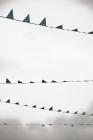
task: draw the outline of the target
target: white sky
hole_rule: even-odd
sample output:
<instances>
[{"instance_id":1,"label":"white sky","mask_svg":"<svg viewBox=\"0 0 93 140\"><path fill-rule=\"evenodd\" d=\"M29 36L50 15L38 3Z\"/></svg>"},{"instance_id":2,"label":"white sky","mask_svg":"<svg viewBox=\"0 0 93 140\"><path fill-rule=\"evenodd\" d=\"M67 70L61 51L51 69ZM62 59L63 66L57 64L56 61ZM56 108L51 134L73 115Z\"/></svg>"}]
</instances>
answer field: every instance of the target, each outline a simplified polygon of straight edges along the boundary
<instances>
[{"instance_id":1,"label":"white sky","mask_svg":"<svg viewBox=\"0 0 93 140\"><path fill-rule=\"evenodd\" d=\"M93 36L52 29L45 28L45 27L30 25L31 24L22 23L0 18L0 73L0 81L4 81L7 76L10 80L14 82L18 80L29 81L40 81L43 79L50 81L53 80L76 80L93 79L93 45ZM17 86L11 85L0 85L0 98L5 99L11 98L14 101L20 100L23 103L32 105L36 104L42 107L44 105L49 108L52 104L56 109L57 108L69 109L73 111L77 110L82 111L86 111L91 105L93 101L93 93L92 95L93 87L93 83L80 84L82 83L75 84L75 83L70 84L64 83L66 84L52 85L26 85L28 86L21 85ZM87 32L93 30L93 11L86 6L79 3L73 1L63 0L54 0L48 1L38 0L40 1L32 0L16 1L8 2L2 5L0 11L0 15L6 16L12 7L14 11L15 18L23 20L28 13L31 15L31 22L40 23L44 17L47 17L47 25L52 26L57 26L63 23L64 28L68 28L73 29L78 27L80 31L85 31ZM37 122L44 121L50 118L54 120L59 114L44 112L28 109L14 107L10 105L6 105L0 104L1 117L12 118L10 117L16 118L23 121Z\"/></svg>"}]
</instances>

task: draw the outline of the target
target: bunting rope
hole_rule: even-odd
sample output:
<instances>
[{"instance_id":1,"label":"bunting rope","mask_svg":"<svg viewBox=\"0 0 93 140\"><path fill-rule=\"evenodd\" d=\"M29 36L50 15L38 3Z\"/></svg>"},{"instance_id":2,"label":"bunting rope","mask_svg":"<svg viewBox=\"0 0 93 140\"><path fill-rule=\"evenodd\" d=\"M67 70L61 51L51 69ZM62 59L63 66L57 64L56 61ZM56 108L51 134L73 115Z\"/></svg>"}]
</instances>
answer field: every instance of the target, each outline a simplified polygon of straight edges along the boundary
<instances>
[{"instance_id":1,"label":"bunting rope","mask_svg":"<svg viewBox=\"0 0 93 140\"><path fill-rule=\"evenodd\" d=\"M45 80L43 80L39 82L33 81L25 82L18 80L19 81L12 83L14 82L12 82L7 78L6 77L6 82L0 82L0 84L45 84L43 83L48 84L56 84L69 83L84 83L93 82L93 80L73 80L69 81L71 80L67 80L59 81L53 80L49 82Z\"/></svg>"},{"instance_id":2,"label":"bunting rope","mask_svg":"<svg viewBox=\"0 0 93 140\"><path fill-rule=\"evenodd\" d=\"M61 123L59 124L50 123L46 124L41 123L43 124L34 123L36 124L31 123L25 124L27 123L22 124L18 123L20 124L11 124L4 122L2 123L0 123L0 126L23 126L21 125L28 126L39 126L43 127L50 126L54 127L57 126L55 127L60 126L68 126L72 127L79 126L92 126L93 128L93 124L89 124L88 122L88 124L80 123L76 124L72 123L71 124L67 123L63 123L62 125Z\"/></svg>"},{"instance_id":3,"label":"bunting rope","mask_svg":"<svg viewBox=\"0 0 93 140\"><path fill-rule=\"evenodd\" d=\"M74 30L68 29L63 28L63 25L60 25L56 27L48 26L46 24L46 18L43 19L40 24L38 24L30 22L30 15L28 14L23 21L19 20L18 20L14 18L13 9L11 9L11 10L7 16L6 17L2 16L0 16L2 18L7 18L15 21L29 23L30 24L42 26L53 29L59 29L72 32L76 32L82 34L86 34L90 35L88 34L93 35L93 31L87 32L82 32L77 29L79 28L72 29Z\"/></svg>"},{"instance_id":4,"label":"bunting rope","mask_svg":"<svg viewBox=\"0 0 93 140\"><path fill-rule=\"evenodd\" d=\"M37 107L37 105L31 105L33 106L26 104L20 104L20 102L18 101L14 103L10 101L12 100L9 99L5 101L4 101L0 99L0 101L1 103L10 104L18 106L31 108L45 111L55 112L60 113L74 115L80 115L85 116L85 115L89 116L93 116L93 113L89 114L85 113L87 112L78 113L78 111L72 112L68 111L70 110L65 111L61 111L63 110L61 109L54 110L54 107L52 106L49 108L48 109L45 107L44 106L40 108L41 107Z\"/></svg>"}]
</instances>

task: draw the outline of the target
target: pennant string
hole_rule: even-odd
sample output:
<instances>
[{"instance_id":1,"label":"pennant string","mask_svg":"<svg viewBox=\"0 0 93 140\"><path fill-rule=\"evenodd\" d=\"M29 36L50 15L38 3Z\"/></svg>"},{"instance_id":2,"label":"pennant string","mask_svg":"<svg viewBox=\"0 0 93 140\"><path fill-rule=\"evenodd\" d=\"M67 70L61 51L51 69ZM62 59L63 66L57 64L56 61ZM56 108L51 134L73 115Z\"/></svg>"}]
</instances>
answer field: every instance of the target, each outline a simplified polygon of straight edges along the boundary
<instances>
[{"instance_id":1,"label":"pennant string","mask_svg":"<svg viewBox=\"0 0 93 140\"><path fill-rule=\"evenodd\" d=\"M3 126L23 126L21 125L28 126L38 126L45 127L50 126L54 127L61 126L68 126L73 127L77 126L75 127L80 126L88 126L86 127L91 126L93 127L93 126L92 122L90 125L90 123L88 124L81 123L73 124L75 123L68 124L70 123L66 123L60 124L62 123L58 124L50 123L45 124L47 123L43 124L45 123L27 123L19 124L21 123L16 124L12 124L5 122L2 123L1 121L0 126L0 127Z\"/></svg>"},{"instance_id":2,"label":"pennant string","mask_svg":"<svg viewBox=\"0 0 93 140\"><path fill-rule=\"evenodd\" d=\"M33 106L26 104L20 104L20 102L18 101L14 103L15 102L11 102L11 100L9 99L5 101L4 100L0 100L1 103L10 104L18 106L31 108L40 110L53 112L66 114L75 115L88 116L93 116L93 113L89 114L88 114L85 112L79 113L78 111L70 112L69 110L65 111L64 111L61 109L59 109L55 110L53 106L52 106L48 108L44 107L46 106L41 107L41 108L36 105L31 105Z\"/></svg>"},{"instance_id":3,"label":"pennant string","mask_svg":"<svg viewBox=\"0 0 93 140\"><path fill-rule=\"evenodd\" d=\"M68 80L61 80L59 81L53 80L49 82L50 81L43 80L39 82L35 81L24 82L20 80L17 80L19 81L12 83L14 82L12 82L7 78L6 77L6 82L0 82L0 84L57 84L70 83L84 83L93 82L93 80L70 80L72 81Z\"/></svg>"},{"instance_id":4,"label":"pennant string","mask_svg":"<svg viewBox=\"0 0 93 140\"><path fill-rule=\"evenodd\" d=\"M24 22L30 24L42 26L49 28L51 28L58 29L59 31L59 29L67 31L80 33L85 34L93 35L93 31L87 32L80 32L78 29L78 28L72 30L70 29L65 29L64 30L63 25L60 25L56 27L48 26L46 24L46 17L42 20L40 24L38 24L30 22L30 15L28 14L23 21L15 19L14 18L13 9L11 9L11 10L7 16L8 17L0 16L0 18L5 18L9 19L20 22Z\"/></svg>"}]
</instances>

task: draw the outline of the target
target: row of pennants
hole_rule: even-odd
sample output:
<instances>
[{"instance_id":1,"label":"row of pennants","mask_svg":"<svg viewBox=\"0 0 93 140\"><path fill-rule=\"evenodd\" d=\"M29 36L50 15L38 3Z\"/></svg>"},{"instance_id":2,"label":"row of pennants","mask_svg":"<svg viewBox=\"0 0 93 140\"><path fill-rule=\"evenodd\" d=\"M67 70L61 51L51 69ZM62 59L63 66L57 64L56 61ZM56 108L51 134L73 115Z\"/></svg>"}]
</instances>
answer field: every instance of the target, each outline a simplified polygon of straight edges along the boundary
<instances>
[{"instance_id":1,"label":"row of pennants","mask_svg":"<svg viewBox=\"0 0 93 140\"><path fill-rule=\"evenodd\" d=\"M30 20L30 15L29 14L25 17L23 21L18 20L17 21L14 17L13 9L11 9L11 10L7 16L6 17L0 16L0 17L5 18L11 19L16 21L30 23L31 24L45 26L46 27L59 29L63 30L76 32L86 34L93 34L93 31L87 32L81 32L77 29L79 28L76 28L72 30L68 29L64 29L63 26L64 25L60 25L56 27L47 26L46 22L46 18L43 19L40 23L41 24L31 23Z\"/></svg>"},{"instance_id":2,"label":"row of pennants","mask_svg":"<svg viewBox=\"0 0 93 140\"><path fill-rule=\"evenodd\" d=\"M65 83L72 83L70 82L74 83L73 82L77 83L82 82L87 82L85 83L89 82L93 82L93 80L77 80L73 81L75 80L71 81L65 80L59 82L55 80L53 80L49 82L45 80L43 80L40 82L31 81L26 83L19 80L18 81L17 83L13 83L7 78L6 77L6 82L4 83L0 83L1 84L29 84L42 83L48 84L51 83L60 83L58 84Z\"/></svg>"},{"instance_id":3,"label":"row of pennants","mask_svg":"<svg viewBox=\"0 0 93 140\"><path fill-rule=\"evenodd\" d=\"M47 108L43 106L44 107L37 107L37 105L31 105L33 106L25 104L23 105L22 103L21 105L19 101L18 101L14 103L10 101L12 100L9 99L5 101L4 101L0 99L0 102L3 103L10 104L18 106L31 108L40 110L44 110L48 111L61 113L66 114L76 115L80 115L85 116L85 115L89 116L93 116L93 113L89 114L85 113L87 112L78 113L78 111L73 112L73 113L68 110L66 111L60 110L62 109L54 110L54 107L52 106L47 109Z\"/></svg>"},{"instance_id":4,"label":"row of pennants","mask_svg":"<svg viewBox=\"0 0 93 140\"><path fill-rule=\"evenodd\" d=\"M34 123L36 124L31 123L25 124L26 123L22 124L11 124L4 122L5 123L0 123L0 126L9 126L7 127L12 126L14 127L19 126L23 126L21 125L28 126L38 126L45 127L50 126L55 127L59 126L57 127L62 126L68 126L73 127L80 126L78 127L83 126L88 126L86 127L92 126L93 128L93 124L88 124L80 123L76 124L72 123L72 124L67 123L59 124L49 123L45 124L41 123L43 124Z\"/></svg>"}]
</instances>

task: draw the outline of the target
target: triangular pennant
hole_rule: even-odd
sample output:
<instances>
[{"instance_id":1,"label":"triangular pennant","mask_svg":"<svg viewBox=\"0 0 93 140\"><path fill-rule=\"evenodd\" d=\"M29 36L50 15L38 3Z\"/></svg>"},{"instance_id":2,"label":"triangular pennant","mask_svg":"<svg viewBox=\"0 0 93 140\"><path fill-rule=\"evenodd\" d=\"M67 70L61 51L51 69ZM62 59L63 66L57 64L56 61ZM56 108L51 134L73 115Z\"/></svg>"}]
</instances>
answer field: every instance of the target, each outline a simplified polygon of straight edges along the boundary
<instances>
[{"instance_id":1,"label":"triangular pennant","mask_svg":"<svg viewBox=\"0 0 93 140\"><path fill-rule=\"evenodd\" d=\"M62 29L63 29L63 26L61 25L59 26L58 26L55 28Z\"/></svg>"},{"instance_id":2,"label":"triangular pennant","mask_svg":"<svg viewBox=\"0 0 93 140\"><path fill-rule=\"evenodd\" d=\"M92 31L87 34L93 34L93 31Z\"/></svg>"},{"instance_id":3,"label":"triangular pennant","mask_svg":"<svg viewBox=\"0 0 93 140\"><path fill-rule=\"evenodd\" d=\"M42 79L42 83L47 83L47 81L43 80Z\"/></svg>"},{"instance_id":4,"label":"triangular pennant","mask_svg":"<svg viewBox=\"0 0 93 140\"><path fill-rule=\"evenodd\" d=\"M69 124L65 124L63 125L67 125Z\"/></svg>"},{"instance_id":5,"label":"triangular pennant","mask_svg":"<svg viewBox=\"0 0 93 140\"><path fill-rule=\"evenodd\" d=\"M74 114L77 114L77 112L74 112Z\"/></svg>"},{"instance_id":6,"label":"triangular pennant","mask_svg":"<svg viewBox=\"0 0 93 140\"><path fill-rule=\"evenodd\" d=\"M24 22L30 23L30 18L29 14L28 14L23 21Z\"/></svg>"},{"instance_id":7,"label":"triangular pennant","mask_svg":"<svg viewBox=\"0 0 93 140\"><path fill-rule=\"evenodd\" d=\"M52 111L53 111L53 107L50 107L49 110Z\"/></svg>"},{"instance_id":8,"label":"triangular pennant","mask_svg":"<svg viewBox=\"0 0 93 140\"><path fill-rule=\"evenodd\" d=\"M43 127L47 126L43 124L42 127Z\"/></svg>"},{"instance_id":9,"label":"triangular pennant","mask_svg":"<svg viewBox=\"0 0 93 140\"><path fill-rule=\"evenodd\" d=\"M35 106L33 106L31 107L36 108L36 105L33 105Z\"/></svg>"},{"instance_id":10,"label":"triangular pennant","mask_svg":"<svg viewBox=\"0 0 93 140\"><path fill-rule=\"evenodd\" d=\"M45 18L41 21L40 25L45 26L46 26L46 18Z\"/></svg>"},{"instance_id":11,"label":"triangular pennant","mask_svg":"<svg viewBox=\"0 0 93 140\"><path fill-rule=\"evenodd\" d=\"M10 99L9 98L6 102L6 103L10 103Z\"/></svg>"},{"instance_id":12,"label":"triangular pennant","mask_svg":"<svg viewBox=\"0 0 93 140\"><path fill-rule=\"evenodd\" d=\"M71 113L68 111L66 111L66 113Z\"/></svg>"},{"instance_id":13,"label":"triangular pennant","mask_svg":"<svg viewBox=\"0 0 93 140\"><path fill-rule=\"evenodd\" d=\"M29 105L23 105L27 107Z\"/></svg>"},{"instance_id":14,"label":"triangular pennant","mask_svg":"<svg viewBox=\"0 0 93 140\"><path fill-rule=\"evenodd\" d=\"M57 112L61 112L61 110L57 110Z\"/></svg>"},{"instance_id":15,"label":"triangular pennant","mask_svg":"<svg viewBox=\"0 0 93 140\"><path fill-rule=\"evenodd\" d=\"M7 18L12 19L14 19L13 10L12 8L11 10L7 16Z\"/></svg>"},{"instance_id":16,"label":"triangular pennant","mask_svg":"<svg viewBox=\"0 0 93 140\"><path fill-rule=\"evenodd\" d=\"M6 80L6 84L11 84L11 83L7 77Z\"/></svg>"},{"instance_id":17,"label":"triangular pennant","mask_svg":"<svg viewBox=\"0 0 93 140\"><path fill-rule=\"evenodd\" d=\"M7 123L3 123L3 125L9 125Z\"/></svg>"},{"instance_id":18,"label":"triangular pennant","mask_svg":"<svg viewBox=\"0 0 93 140\"><path fill-rule=\"evenodd\" d=\"M30 83L34 83L36 82L30 81Z\"/></svg>"},{"instance_id":19,"label":"triangular pennant","mask_svg":"<svg viewBox=\"0 0 93 140\"><path fill-rule=\"evenodd\" d=\"M19 105L19 102L14 103L17 105Z\"/></svg>"},{"instance_id":20,"label":"triangular pennant","mask_svg":"<svg viewBox=\"0 0 93 140\"><path fill-rule=\"evenodd\" d=\"M74 127L74 125L72 124L69 126Z\"/></svg>"},{"instance_id":21,"label":"triangular pennant","mask_svg":"<svg viewBox=\"0 0 93 140\"><path fill-rule=\"evenodd\" d=\"M78 29L73 29L72 31L78 32Z\"/></svg>"},{"instance_id":22,"label":"triangular pennant","mask_svg":"<svg viewBox=\"0 0 93 140\"><path fill-rule=\"evenodd\" d=\"M86 112L83 112L82 115L86 115Z\"/></svg>"},{"instance_id":23,"label":"triangular pennant","mask_svg":"<svg viewBox=\"0 0 93 140\"><path fill-rule=\"evenodd\" d=\"M67 81L61 81L64 82L69 82Z\"/></svg>"},{"instance_id":24,"label":"triangular pennant","mask_svg":"<svg viewBox=\"0 0 93 140\"><path fill-rule=\"evenodd\" d=\"M40 108L43 109L45 109L45 107Z\"/></svg>"},{"instance_id":25,"label":"triangular pennant","mask_svg":"<svg viewBox=\"0 0 93 140\"><path fill-rule=\"evenodd\" d=\"M53 80L52 79L52 83L57 83L57 81Z\"/></svg>"},{"instance_id":26,"label":"triangular pennant","mask_svg":"<svg viewBox=\"0 0 93 140\"><path fill-rule=\"evenodd\" d=\"M51 126L54 124L47 124Z\"/></svg>"},{"instance_id":27,"label":"triangular pennant","mask_svg":"<svg viewBox=\"0 0 93 140\"><path fill-rule=\"evenodd\" d=\"M22 81L18 81L18 84L23 84L23 82Z\"/></svg>"}]
</instances>

